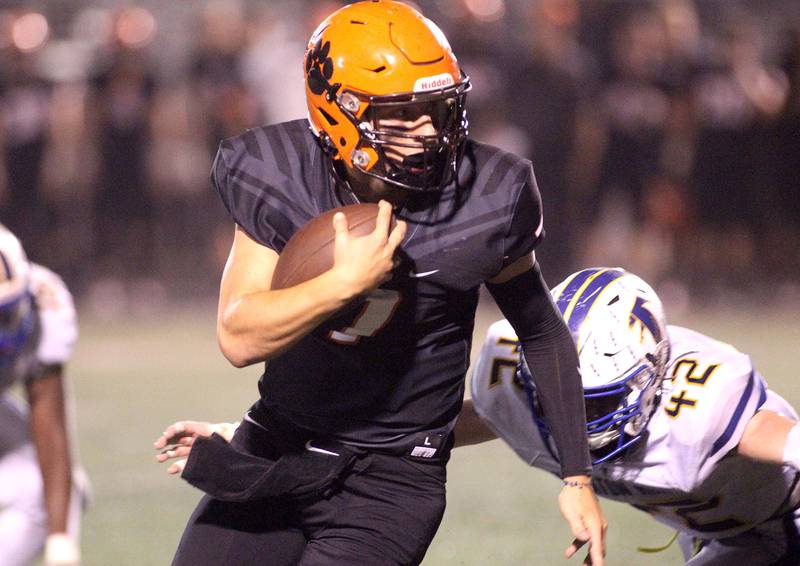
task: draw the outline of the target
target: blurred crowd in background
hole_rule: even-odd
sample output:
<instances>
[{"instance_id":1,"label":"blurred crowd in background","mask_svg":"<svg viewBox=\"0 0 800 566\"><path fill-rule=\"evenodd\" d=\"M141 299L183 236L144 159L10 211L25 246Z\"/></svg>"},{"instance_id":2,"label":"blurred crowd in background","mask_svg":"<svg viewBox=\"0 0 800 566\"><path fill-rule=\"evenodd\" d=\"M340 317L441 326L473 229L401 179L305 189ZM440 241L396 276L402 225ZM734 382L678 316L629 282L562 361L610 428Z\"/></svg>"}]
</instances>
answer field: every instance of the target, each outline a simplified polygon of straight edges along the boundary
<instances>
[{"instance_id":1,"label":"blurred crowd in background","mask_svg":"<svg viewBox=\"0 0 800 566\"><path fill-rule=\"evenodd\" d=\"M423 0L413 3L441 26L474 85L468 101L471 135L532 160L545 204L546 241L538 252L547 281L554 282L581 266L614 264L630 269L671 293L698 301L743 300L768 287L767 299L800 297L800 1L795 0ZM219 141L256 125L305 116L302 63L305 45L316 24L343 2L300 0L85 1L81 0L1 1L0 11L0 219L21 237L30 257L60 273L84 305L102 305L103 315L156 308L166 302L213 298L234 231L231 222L209 183L208 174Z\"/></svg>"}]
</instances>

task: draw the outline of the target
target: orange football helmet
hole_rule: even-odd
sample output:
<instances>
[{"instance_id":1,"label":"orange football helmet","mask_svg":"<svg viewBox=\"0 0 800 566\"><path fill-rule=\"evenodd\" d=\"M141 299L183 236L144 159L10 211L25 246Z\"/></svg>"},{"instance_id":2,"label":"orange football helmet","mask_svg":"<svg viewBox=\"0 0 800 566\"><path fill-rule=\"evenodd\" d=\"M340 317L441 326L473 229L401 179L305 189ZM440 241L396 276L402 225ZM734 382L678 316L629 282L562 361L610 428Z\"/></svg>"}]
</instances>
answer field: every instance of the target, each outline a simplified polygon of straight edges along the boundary
<instances>
[{"instance_id":1,"label":"orange football helmet","mask_svg":"<svg viewBox=\"0 0 800 566\"><path fill-rule=\"evenodd\" d=\"M419 191L438 190L453 178L460 145L467 134L465 99L470 87L469 78L462 72L445 36L434 23L406 4L392 0L372 0L359 2L343 7L324 20L310 38L305 56L306 96L311 127L335 161L341 160L347 169L356 170L400 188ZM435 134L412 133L401 128L382 125L382 121L412 120L429 115ZM384 148L405 148L403 160L387 158Z\"/></svg>"}]
</instances>

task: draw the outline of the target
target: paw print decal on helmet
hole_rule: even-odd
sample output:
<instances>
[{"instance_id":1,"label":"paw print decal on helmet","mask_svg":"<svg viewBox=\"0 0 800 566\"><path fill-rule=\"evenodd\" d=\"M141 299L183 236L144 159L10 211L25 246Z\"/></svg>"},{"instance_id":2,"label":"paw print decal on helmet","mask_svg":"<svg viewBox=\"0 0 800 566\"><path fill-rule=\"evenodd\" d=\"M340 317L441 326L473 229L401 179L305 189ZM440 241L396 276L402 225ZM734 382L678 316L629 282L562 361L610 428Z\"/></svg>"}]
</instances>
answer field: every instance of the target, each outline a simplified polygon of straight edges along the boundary
<instances>
[{"instance_id":1,"label":"paw print decal on helmet","mask_svg":"<svg viewBox=\"0 0 800 566\"><path fill-rule=\"evenodd\" d=\"M332 77L334 68L332 58L328 56L330 51L330 42L326 41L323 45L321 38L316 44L313 50L309 52L305 65L309 89L315 94L318 95L325 93L328 101L332 101L335 97L337 92L341 86L341 83L330 84L330 80Z\"/></svg>"}]
</instances>

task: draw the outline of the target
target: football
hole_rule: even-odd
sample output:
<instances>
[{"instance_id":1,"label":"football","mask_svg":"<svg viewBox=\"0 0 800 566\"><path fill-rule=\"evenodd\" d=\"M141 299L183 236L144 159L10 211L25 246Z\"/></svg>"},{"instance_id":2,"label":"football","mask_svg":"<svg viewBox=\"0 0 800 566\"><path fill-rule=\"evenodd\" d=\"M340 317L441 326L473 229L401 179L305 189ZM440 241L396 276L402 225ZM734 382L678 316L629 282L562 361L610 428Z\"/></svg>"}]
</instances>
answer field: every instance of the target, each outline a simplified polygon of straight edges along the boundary
<instances>
[{"instance_id":1,"label":"football","mask_svg":"<svg viewBox=\"0 0 800 566\"><path fill-rule=\"evenodd\" d=\"M350 234L358 237L368 235L374 230L379 209L378 205L373 203L364 203L335 208L314 217L294 234L287 243L280 255L273 275L271 289L281 289L291 287L322 274L333 266L335 233L333 226L333 216L338 212L342 212L346 215ZM392 227L396 224L393 216Z\"/></svg>"}]
</instances>

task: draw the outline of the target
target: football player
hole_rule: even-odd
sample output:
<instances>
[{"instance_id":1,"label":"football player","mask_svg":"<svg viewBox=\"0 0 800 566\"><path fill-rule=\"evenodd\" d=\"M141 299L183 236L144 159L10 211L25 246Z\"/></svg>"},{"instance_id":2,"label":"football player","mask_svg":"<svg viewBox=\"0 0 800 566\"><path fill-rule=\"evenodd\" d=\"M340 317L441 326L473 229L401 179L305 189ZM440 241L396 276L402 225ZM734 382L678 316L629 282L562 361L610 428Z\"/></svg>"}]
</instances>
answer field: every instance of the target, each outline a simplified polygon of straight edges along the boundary
<instances>
[{"instance_id":1,"label":"football player","mask_svg":"<svg viewBox=\"0 0 800 566\"><path fill-rule=\"evenodd\" d=\"M729 345L689 329L666 324L662 304L650 286L637 276L618 268L580 270L553 289L553 295L579 349L589 438L593 461L593 484L598 495L630 504L677 530L687 565L771 565L800 563L800 428L795 410L769 387L747 356ZM518 350L518 340L506 320L491 325L471 381L472 405L479 418L465 418L459 431L478 440L486 434L484 423L530 465L556 473L559 468L558 450L552 443L546 407L540 404L538 388Z\"/></svg>"},{"instance_id":2,"label":"football player","mask_svg":"<svg viewBox=\"0 0 800 566\"><path fill-rule=\"evenodd\" d=\"M44 562L47 566L79 564L79 527L83 495L78 483L80 473L73 474L64 392L64 367L70 356L77 334L76 317L71 296L61 279L46 268L29 262L18 239L0 224L0 564L11 566L31 564L44 548ZM27 406L10 391L11 385L22 384L27 396Z\"/></svg>"},{"instance_id":3,"label":"football player","mask_svg":"<svg viewBox=\"0 0 800 566\"><path fill-rule=\"evenodd\" d=\"M462 400L479 287L485 284L517 332L551 420L550 427L561 456L561 509L577 539L590 540L594 565L602 565L605 522L588 478L591 471L576 350L536 265L533 252L542 235L541 204L530 161L468 139L465 101L470 85L440 28L405 3L387 0L348 4L325 19L310 38L304 61L308 118L254 129L220 144L211 178L237 228L221 284L217 332L223 354L237 367L268 361L259 384L259 395L230 444L202 443L182 476L207 493L192 516L176 553L174 564L419 564L441 520L445 505L445 466ZM344 214L334 215L335 244L333 269L287 289L271 289L272 272L287 241L306 222L326 210L361 202L380 203L375 232L363 238L350 237ZM392 213L399 221L390 230Z\"/></svg>"},{"instance_id":4,"label":"football player","mask_svg":"<svg viewBox=\"0 0 800 566\"><path fill-rule=\"evenodd\" d=\"M552 292L580 350L589 437L593 462L593 483L598 495L631 504L676 529L687 565L788 565L800 562L800 425L795 410L767 385L748 357L729 345L689 329L666 324L661 301L649 285L628 271L606 268L585 270L571 275ZM506 320L491 325L471 379L472 399L466 401L456 428L456 447L498 438L504 439L527 464L558 474L559 460L534 382L519 350L519 340ZM171 447L157 457L162 462L178 458L167 470L174 474L182 470L195 438L216 433L229 438L236 425L185 421L172 424L156 442L156 448Z\"/></svg>"}]
</instances>

